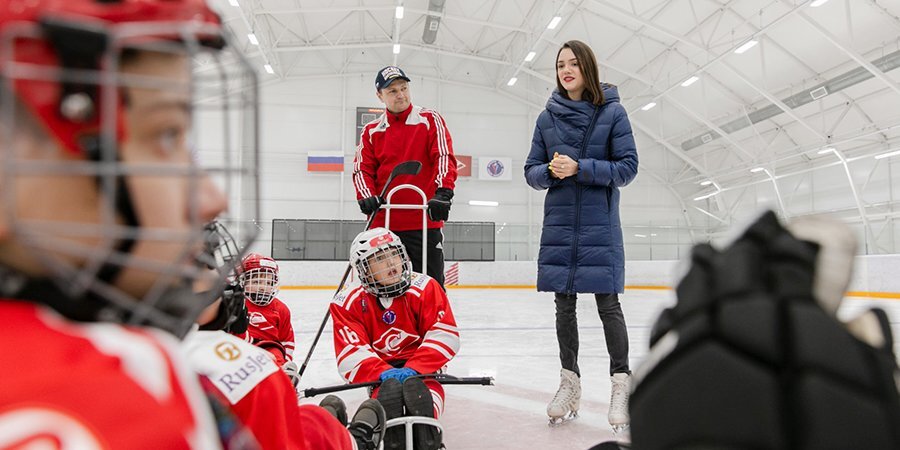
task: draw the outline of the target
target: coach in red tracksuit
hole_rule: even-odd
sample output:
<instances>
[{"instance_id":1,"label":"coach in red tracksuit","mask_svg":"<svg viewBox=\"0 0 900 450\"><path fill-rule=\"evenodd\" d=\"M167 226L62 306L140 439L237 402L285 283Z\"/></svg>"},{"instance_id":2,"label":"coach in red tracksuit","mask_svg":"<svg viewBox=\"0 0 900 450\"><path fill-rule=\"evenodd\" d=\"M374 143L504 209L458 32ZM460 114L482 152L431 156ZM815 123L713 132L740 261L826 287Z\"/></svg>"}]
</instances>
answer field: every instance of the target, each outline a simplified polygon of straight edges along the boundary
<instances>
[{"instance_id":1,"label":"coach in red tracksuit","mask_svg":"<svg viewBox=\"0 0 900 450\"><path fill-rule=\"evenodd\" d=\"M428 249L427 274L444 286L443 232L443 222L448 219L457 173L457 163L453 152L451 137L444 120L436 111L412 105L410 101L409 79L399 67L388 66L378 72L375 83L378 98L386 105L385 113L365 126L362 132L354 161L353 181L361 211L368 215L378 210L385 200L379 197L391 172L397 164L411 160L421 161L422 169L418 175L397 177L393 185L412 184L422 189L428 199L427 242ZM421 211L396 209L391 212L390 229L399 236L412 260L414 271L423 273L421 258L422 246L422 224ZM390 199L395 204L422 204L419 195L412 190L401 190ZM384 227L385 211L379 211L372 226Z\"/></svg>"}]
</instances>

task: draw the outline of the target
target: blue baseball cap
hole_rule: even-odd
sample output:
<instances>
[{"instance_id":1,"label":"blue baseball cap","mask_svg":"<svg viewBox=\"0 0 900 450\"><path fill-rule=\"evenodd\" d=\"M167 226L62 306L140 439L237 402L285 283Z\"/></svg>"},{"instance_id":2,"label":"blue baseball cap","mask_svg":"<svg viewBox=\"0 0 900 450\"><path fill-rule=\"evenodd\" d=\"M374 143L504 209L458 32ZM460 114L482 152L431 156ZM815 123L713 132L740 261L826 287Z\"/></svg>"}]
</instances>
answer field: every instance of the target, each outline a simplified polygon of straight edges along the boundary
<instances>
[{"instance_id":1,"label":"blue baseball cap","mask_svg":"<svg viewBox=\"0 0 900 450\"><path fill-rule=\"evenodd\" d=\"M411 81L409 77L407 77L403 70L395 66L388 66L378 71L375 81L375 85L377 92L387 87L397 79L402 79L408 82Z\"/></svg>"}]
</instances>

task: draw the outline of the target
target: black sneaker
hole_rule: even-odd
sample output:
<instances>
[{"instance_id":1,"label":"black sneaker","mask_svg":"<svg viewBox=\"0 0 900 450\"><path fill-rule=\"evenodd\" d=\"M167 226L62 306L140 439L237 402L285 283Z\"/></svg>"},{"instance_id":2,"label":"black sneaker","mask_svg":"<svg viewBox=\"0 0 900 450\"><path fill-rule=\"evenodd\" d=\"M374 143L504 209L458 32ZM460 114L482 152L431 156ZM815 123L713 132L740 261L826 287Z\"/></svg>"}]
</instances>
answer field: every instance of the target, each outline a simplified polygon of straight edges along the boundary
<instances>
[{"instance_id":1,"label":"black sneaker","mask_svg":"<svg viewBox=\"0 0 900 450\"><path fill-rule=\"evenodd\" d=\"M348 427L349 432L354 438L360 450L378 450L384 436L384 429L386 418L384 409L380 403L374 399L367 399L362 403L353 417L352 421Z\"/></svg>"},{"instance_id":2,"label":"black sneaker","mask_svg":"<svg viewBox=\"0 0 900 450\"><path fill-rule=\"evenodd\" d=\"M346 427L348 423L348 417L345 403L338 397L334 395L327 395L318 405L326 410L339 421L342 425Z\"/></svg>"},{"instance_id":3,"label":"black sneaker","mask_svg":"<svg viewBox=\"0 0 900 450\"><path fill-rule=\"evenodd\" d=\"M377 397L378 401L385 411L386 420L389 420L404 416L403 405L403 390L402 386L398 380L392 378L384 381L380 386ZM394 426L385 429L384 438L384 450L406 450L405 433L404 426Z\"/></svg>"},{"instance_id":4,"label":"black sneaker","mask_svg":"<svg viewBox=\"0 0 900 450\"><path fill-rule=\"evenodd\" d=\"M434 418L434 413L433 398L431 392L425 384L420 378L409 378L404 381L402 388L404 401L407 416L422 416L430 418ZM439 450L442 446L442 436L437 426L418 424L413 426L413 432L414 448L417 450Z\"/></svg>"}]
</instances>

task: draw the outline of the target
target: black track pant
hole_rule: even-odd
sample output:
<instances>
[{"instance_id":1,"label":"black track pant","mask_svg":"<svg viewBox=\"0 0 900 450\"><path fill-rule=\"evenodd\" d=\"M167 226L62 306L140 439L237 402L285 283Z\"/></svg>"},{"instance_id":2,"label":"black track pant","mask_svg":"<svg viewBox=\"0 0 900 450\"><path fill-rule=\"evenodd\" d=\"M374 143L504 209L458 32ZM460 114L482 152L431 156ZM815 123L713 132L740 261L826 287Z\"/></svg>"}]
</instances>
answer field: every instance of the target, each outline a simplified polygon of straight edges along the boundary
<instances>
[{"instance_id":1,"label":"black track pant","mask_svg":"<svg viewBox=\"0 0 900 450\"><path fill-rule=\"evenodd\" d=\"M626 326L623 313L618 298L618 294L594 294L600 318L602 322L608 351L610 356L610 375L617 373L630 373L628 358L629 344ZM576 312L577 298L576 294L569 294L555 293L556 315L556 329L562 368L573 371L580 376L577 360L579 347L579 341Z\"/></svg>"},{"instance_id":2,"label":"black track pant","mask_svg":"<svg viewBox=\"0 0 900 450\"><path fill-rule=\"evenodd\" d=\"M444 260L442 243L443 239L442 229L438 228L427 229L427 243L428 247L427 256L427 274L436 280L443 288L444 282ZM423 273L421 260L422 246L422 230L412 230L410 231L393 231L400 238L406 249L408 255L412 261L413 271Z\"/></svg>"}]
</instances>

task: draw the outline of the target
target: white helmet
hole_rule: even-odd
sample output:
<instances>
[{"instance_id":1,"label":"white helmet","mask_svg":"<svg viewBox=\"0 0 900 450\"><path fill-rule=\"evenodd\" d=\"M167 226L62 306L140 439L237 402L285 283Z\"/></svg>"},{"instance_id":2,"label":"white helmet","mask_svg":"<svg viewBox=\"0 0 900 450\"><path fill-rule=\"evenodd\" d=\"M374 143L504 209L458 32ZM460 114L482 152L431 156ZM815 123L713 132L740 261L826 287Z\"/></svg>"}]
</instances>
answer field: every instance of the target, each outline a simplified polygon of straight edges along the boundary
<instances>
[{"instance_id":1,"label":"white helmet","mask_svg":"<svg viewBox=\"0 0 900 450\"><path fill-rule=\"evenodd\" d=\"M367 292L380 298L394 298L403 294L410 287L412 270L411 262L399 237L385 228L373 228L359 234L353 241L350 251L350 262L356 269L363 287Z\"/></svg>"}]
</instances>

